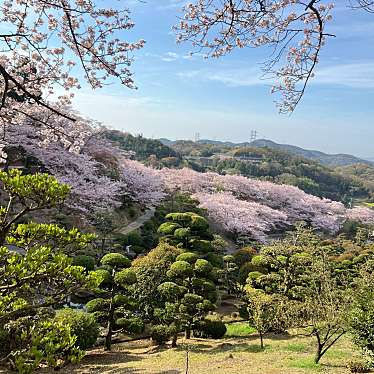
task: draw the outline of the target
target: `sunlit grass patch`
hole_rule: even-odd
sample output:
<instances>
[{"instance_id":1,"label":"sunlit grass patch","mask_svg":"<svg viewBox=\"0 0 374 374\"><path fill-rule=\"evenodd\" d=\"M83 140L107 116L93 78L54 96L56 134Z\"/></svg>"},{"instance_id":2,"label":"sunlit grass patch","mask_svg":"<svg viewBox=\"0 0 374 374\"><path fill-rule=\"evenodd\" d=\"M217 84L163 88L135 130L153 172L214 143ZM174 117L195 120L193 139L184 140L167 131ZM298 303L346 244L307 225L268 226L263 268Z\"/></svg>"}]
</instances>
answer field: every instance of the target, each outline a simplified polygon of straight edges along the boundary
<instances>
[{"instance_id":1,"label":"sunlit grass patch","mask_svg":"<svg viewBox=\"0 0 374 374\"><path fill-rule=\"evenodd\" d=\"M236 322L238 323L234 323L226 324L227 331L225 335L225 337L247 337L247 336L256 332L256 330L246 322Z\"/></svg>"},{"instance_id":2,"label":"sunlit grass patch","mask_svg":"<svg viewBox=\"0 0 374 374\"><path fill-rule=\"evenodd\" d=\"M293 352L301 353L302 352L306 352L308 350L306 345L301 343L289 343L285 348L286 351Z\"/></svg>"},{"instance_id":3,"label":"sunlit grass patch","mask_svg":"<svg viewBox=\"0 0 374 374\"><path fill-rule=\"evenodd\" d=\"M294 359L296 358L291 359L288 366L291 368L305 369L310 370L316 371L320 371L322 367L320 364L316 364L313 360L314 359L309 357L307 358L300 358Z\"/></svg>"}]
</instances>

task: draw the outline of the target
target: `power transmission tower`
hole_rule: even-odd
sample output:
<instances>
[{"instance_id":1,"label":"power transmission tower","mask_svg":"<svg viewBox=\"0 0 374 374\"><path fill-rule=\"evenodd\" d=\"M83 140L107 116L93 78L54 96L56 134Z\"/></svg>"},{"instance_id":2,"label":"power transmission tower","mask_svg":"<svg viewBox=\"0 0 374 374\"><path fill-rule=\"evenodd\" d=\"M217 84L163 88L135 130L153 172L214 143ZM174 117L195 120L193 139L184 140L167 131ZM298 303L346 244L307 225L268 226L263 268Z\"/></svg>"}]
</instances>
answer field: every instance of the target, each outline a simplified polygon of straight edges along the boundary
<instances>
[{"instance_id":1,"label":"power transmission tower","mask_svg":"<svg viewBox=\"0 0 374 374\"><path fill-rule=\"evenodd\" d=\"M257 132L256 130L251 130L251 134L250 139L251 142L255 141L257 138L258 133Z\"/></svg>"}]
</instances>

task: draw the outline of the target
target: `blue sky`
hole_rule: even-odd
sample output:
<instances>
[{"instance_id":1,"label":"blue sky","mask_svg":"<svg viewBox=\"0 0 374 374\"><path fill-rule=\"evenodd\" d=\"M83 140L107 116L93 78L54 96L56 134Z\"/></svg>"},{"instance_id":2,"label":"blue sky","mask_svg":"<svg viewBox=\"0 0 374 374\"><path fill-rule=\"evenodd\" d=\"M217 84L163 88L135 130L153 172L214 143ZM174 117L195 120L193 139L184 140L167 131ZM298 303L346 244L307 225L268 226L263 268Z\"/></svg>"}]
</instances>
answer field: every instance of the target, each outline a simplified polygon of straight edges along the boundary
<instances>
[{"instance_id":1,"label":"blue sky","mask_svg":"<svg viewBox=\"0 0 374 374\"><path fill-rule=\"evenodd\" d=\"M182 0L149 0L145 3L134 0L128 0L136 26L132 32L123 34L126 39L144 38L147 42L145 48L136 54L133 69L138 90L130 90L115 84L94 92L84 88L77 94L74 104L82 113L111 127L156 138L162 137L191 139L197 131L202 138L236 141L245 141L249 139L251 130L257 130L260 137L313 149L317 149L330 153L350 153L365 157L374 157L373 137L374 133L374 15L347 9L340 3L333 13L334 18L329 31L336 34L336 38L329 40L316 73L316 77L298 108L291 116L278 114L270 88L271 82L260 80L261 72L259 64L268 56L269 50L240 50L218 60L206 59L198 55L190 58L190 45L177 45L171 27L176 22Z\"/></svg>"}]
</instances>

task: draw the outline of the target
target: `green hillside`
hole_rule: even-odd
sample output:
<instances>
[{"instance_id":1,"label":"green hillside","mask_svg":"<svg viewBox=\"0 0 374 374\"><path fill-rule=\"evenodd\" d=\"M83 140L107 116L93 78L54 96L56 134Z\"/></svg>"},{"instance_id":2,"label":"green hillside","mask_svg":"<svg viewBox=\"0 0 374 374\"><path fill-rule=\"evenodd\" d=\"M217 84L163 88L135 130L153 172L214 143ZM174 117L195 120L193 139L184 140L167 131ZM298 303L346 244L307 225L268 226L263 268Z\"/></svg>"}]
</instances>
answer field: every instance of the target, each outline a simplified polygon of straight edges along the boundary
<instances>
[{"instance_id":1,"label":"green hillside","mask_svg":"<svg viewBox=\"0 0 374 374\"><path fill-rule=\"evenodd\" d=\"M325 166L318 162L304 158L279 149L256 147L244 147L230 146L226 144L205 144L201 142L197 143L190 141L177 141L170 146L189 161L189 166L197 170L206 171L210 170L223 174L239 174L244 176L263 179L279 183L293 185L311 194L344 202L349 204L352 199L359 198L370 198L374 190L374 186L367 183L342 169L335 169Z\"/></svg>"}]
</instances>

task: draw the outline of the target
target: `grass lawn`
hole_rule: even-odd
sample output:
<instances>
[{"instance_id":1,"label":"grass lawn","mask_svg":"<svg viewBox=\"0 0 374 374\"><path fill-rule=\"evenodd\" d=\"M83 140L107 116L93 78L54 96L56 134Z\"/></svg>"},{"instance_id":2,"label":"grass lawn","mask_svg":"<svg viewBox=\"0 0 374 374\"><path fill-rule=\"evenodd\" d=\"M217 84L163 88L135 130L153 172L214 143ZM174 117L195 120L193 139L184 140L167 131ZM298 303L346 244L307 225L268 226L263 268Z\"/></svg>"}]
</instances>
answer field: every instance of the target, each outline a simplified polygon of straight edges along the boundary
<instances>
[{"instance_id":1,"label":"grass lawn","mask_svg":"<svg viewBox=\"0 0 374 374\"><path fill-rule=\"evenodd\" d=\"M343 339L324 356L319 365L313 364L314 348L314 339L289 335L272 335L265 338L265 351L260 350L258 337L254 334L244 337L238 337L248 327L238 324L232 324L228 329L228 336L220 340L194 339L187 341L180 340L179 347L172 349L152 347L149 341L141 341L115 345L112 353L106 353L101 350L91 350L79 365L70 365L59 372L66 374L104 373L111 374L123 373L136 374L185 374L186 347L189 346L189 374L303 374L324 373L345 374L350 373L346 367L347 363L356 353L348 339Z\"/></svg>"},{"instance_id":2,"label":"grass lawn","mask_svg":"<svg viewBox=\"0 0 374 374\"><path fill-rule=\"evenodd\" d=\"M236 337L249 337L247 336L256 332L256 330L247 323L249 322L234 322L236 323L232 323L226 324L227 330L225 337L231 338Z\"/></svg>"}]
</instances>

